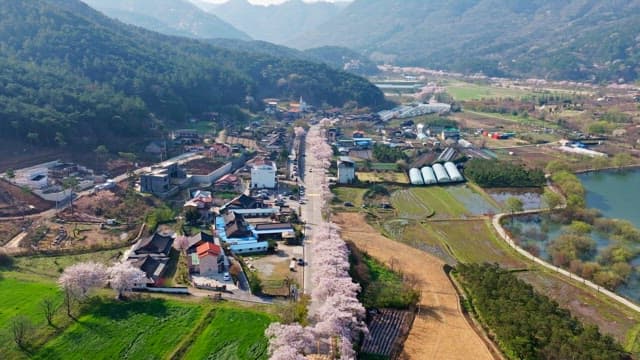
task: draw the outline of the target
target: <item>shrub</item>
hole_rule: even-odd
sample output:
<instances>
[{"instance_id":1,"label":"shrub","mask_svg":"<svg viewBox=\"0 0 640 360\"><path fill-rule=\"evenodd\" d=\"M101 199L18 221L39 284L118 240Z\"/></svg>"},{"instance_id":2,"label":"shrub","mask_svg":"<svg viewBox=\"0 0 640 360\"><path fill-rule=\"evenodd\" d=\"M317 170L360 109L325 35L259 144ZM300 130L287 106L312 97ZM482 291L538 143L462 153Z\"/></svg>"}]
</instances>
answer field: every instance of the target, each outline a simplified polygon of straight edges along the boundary
<instances>
[{"instance_id":1,"label":"shrub","mask_svg":"<svg viewBox=\"0 0 640 360\"><path fill-rule=\"evenodd\" d=\"M0 251L0 269L9 269L13 267L14 263L14 258L8 254L2 251Z\"/></svg>"}]
</instances>

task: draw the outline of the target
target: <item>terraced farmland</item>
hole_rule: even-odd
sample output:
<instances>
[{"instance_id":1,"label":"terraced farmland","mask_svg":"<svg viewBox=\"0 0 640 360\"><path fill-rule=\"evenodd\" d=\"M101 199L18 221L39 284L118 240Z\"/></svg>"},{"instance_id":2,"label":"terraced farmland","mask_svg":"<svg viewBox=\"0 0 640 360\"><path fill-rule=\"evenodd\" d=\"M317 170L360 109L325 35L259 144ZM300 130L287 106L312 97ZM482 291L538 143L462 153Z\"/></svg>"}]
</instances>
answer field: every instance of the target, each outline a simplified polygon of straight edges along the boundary
<instances>
[{"instance_id":1,"label":"terraced farmland","mask_svg":"<svg viewBox=\"0 0 640 360\"><path fill-rule=\"evenodd\" d=\"M412 219L416 220L428 218L434 214L434 210L416 195L417 189L407 189L403 190L399 190L393 193L391 197L391 201L393 205L398 211L398 217L406 219Z\"/></svg>"},{"instance_id":2,"label":"terraced farmland","mask_svg":"<svg viewBox=\"0 0 640 360\"><path fill-rule=\"evenodd\" d=\"M362 345L361 352L365 354L371 354L393 358L399 351L401 344L399 342L402 338L403 334L408 333L410 327L411 317L411 313L407 311L403 311L387 309L382 309L379 313L375 314L368 325L370 333Z\"/></svg>"},{"instance_id":3,"label":"terraced farmland","mask_svg":"<svg viewBox=\"0 0 640 360\"><path fill-rule=\"evenodd\" d=\"M432 186L432 187L411 188L409 191L414 195L416 199L426 206L434 210L435 213L434 218L460 218L469 215L464 206L450 193L443 187ZM407 206L415 206L405 203L400 205L400 207Z\"/></svg>"}]
</instances>

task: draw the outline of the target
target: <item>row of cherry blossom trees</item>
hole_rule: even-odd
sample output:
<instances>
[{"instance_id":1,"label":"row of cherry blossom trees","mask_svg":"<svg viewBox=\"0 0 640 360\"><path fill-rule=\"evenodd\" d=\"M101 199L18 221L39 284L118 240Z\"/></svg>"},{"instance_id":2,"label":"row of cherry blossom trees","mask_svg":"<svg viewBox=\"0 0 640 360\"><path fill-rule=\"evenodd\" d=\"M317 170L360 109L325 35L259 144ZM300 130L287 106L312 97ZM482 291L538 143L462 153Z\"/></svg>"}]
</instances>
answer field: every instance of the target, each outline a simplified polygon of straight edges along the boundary
<instances>
[{"instance_id":1,"label":"row of cherry blossom trees","mask_svg":"<svg viewBox=\"0 0 640 360\"><path fill-rule=\"evenodd\" d=\"M58 283L64 292L65 297L64 300L68 315L71 316L71 309L74 302L82 300L87 297L89 293L92 289L101 288L108 284L111 288L115 290L118 298L121 298L126 291L131 291L135 286L140 286L146 283L146 276L144 272L127 262L123 262L117 263L108 268L101 264L93 262L82 262L67 267L59 278Z\"/></svg>"},{"instance_id":2,"label":"row of cherry blossom trees","mask_svg":"<svg viewBox=\"0 0 640 360\"><path fill-rule=\"evenodd\" d=\"M361 287L353 282L349 274L349 249L339 234L339 229L335 224L324 222L314 227L312 239L312 263L313 271L312 280L314 287L311 293L311 306L309 316L313 326L303 327L299 324L271 324L265 332L270 341L269 349L272 360L296 360L305 359L304 354L317 352L317 348L330 349L333 354L341 359L356 359L353 344L362 333L368 333L364 322L365 310L356 297ZM333 153L331 147L326 143L323 131L318 127L312 127L307 136L307 145L312 151L312 164L320 163L324 169L328 169ZM328 201L331 197L331 192L324 176L320 190L323 201ZM329 121L323 120L320 125L325 128Z\"/></svg>"}]
</instances>

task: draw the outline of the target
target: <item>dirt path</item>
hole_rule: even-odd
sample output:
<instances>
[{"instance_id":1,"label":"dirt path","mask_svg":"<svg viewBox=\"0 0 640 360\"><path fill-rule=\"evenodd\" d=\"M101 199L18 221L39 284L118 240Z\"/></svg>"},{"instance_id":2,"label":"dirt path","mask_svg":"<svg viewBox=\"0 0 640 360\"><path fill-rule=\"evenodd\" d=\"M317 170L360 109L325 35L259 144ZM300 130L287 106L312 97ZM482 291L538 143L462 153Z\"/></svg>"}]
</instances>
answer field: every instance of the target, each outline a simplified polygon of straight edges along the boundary
<instances>
[{"instance_id":1,"label":"dirt path","mask_svg":"<svg viewBox=\"0 0 640 360\"><path fill-rule=\"evenodd\" d=\"M3 248L6 249L12 249L19 248L20 242L29 234L26 232L22 232L16 236L6 244Z\"/></svg>"},{"instance_id":2,"label":"dirt path","mask_svg":"<svg viewBox=\"0 0 640 360\"><path fill-rule=\"evenodd\" d=\"M332 219L341 226L343 239L354 242L357 246L374 257L388 264L392 260L399 265L405 274L415 277L421 289L420 309L405 344L401 359L437 359L441 360L494 359L487 347L465 319L460 309L458 295L443 270L444 262L426 253L390 239L383 236L366 222L362 214L354 213L339 213Z\"/></svg>"}]
</instances>

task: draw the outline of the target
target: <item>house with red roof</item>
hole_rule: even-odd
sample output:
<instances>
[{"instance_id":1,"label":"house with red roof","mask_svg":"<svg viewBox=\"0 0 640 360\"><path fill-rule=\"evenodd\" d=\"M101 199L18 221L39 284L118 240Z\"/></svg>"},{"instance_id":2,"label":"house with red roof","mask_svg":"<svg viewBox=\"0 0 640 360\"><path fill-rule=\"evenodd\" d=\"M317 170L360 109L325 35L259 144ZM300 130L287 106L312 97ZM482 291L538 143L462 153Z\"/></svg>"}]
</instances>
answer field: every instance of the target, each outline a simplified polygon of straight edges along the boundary
<instances>
[{"instance_id":1,"label":"house with red roof","mask_svg":"<svg viewBox=\"0 0 640 360\"><path fill-rule=\"evenodd\" d=\"M221 247L213 243L205 242L197 247L196 252L192 256L192 263L195 268L195 261L197 264L198 272L202 275L214 273L220 273L224 271L224 256Z\"/></svg>"}]
</instances>

